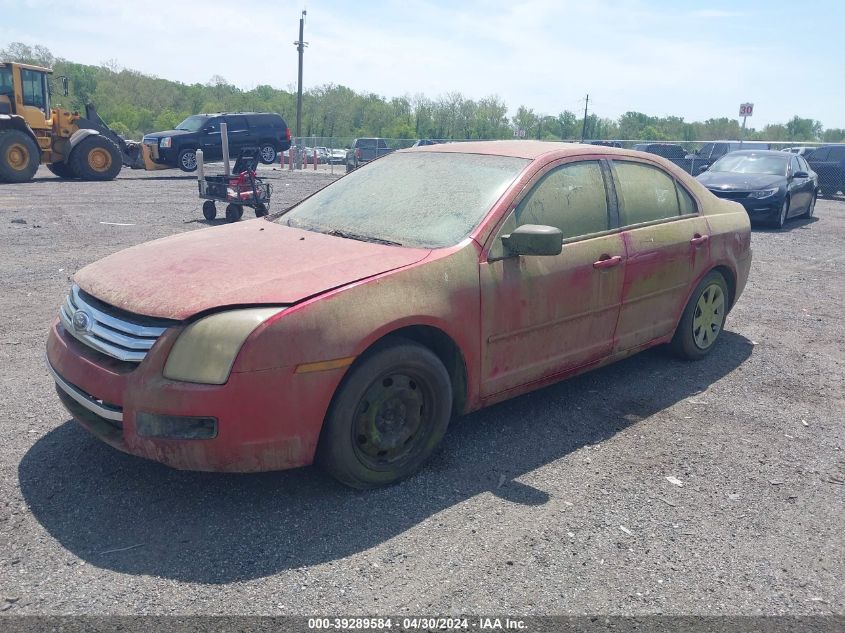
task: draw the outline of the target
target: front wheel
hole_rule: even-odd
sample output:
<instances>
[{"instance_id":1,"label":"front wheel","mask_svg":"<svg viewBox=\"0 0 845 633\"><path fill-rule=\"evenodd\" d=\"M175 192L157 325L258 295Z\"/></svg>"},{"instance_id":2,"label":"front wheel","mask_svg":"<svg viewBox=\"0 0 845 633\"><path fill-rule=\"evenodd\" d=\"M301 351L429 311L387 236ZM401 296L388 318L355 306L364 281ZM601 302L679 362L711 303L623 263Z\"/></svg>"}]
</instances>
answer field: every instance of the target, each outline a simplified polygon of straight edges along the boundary
<instances>
[{"instance_id":1,"label":"front wheel","mask_svg":"<svg viewBox=\"0 0 845 633\"><path fill-rule=\"evenodd\" d=\"M70 154L69 165L74 175L83 180L90 181L106 181L113 180L119 173L122 167L122 158L121 151L115 143L102 135L97 134L88 136L77 145Z\"/></svg>"},{"instance_id":2,"label":"front wheel","mask_svg":"<svg viewBox=\"0 0 845 633\"><path fill-rule=\"evenodd\" d=\"M352 487L366 489L394 483L416 472L433 453L445 433L451 416L453 395L449 375L443 364L432 351L413 342L398 338L365 354L350 371L336 393L325 421L317 451L317 462L339 481Z\"/></svg>"},{"instance_id":3,"label":"front wheel","mask_svg":"<svg viewBox=\"0 0 845 633\"><path fill-rule=\"evenodd\" d=\"M790 205L790 201L789 197L786 197L781 207L781 209L777 218L775 221L775 227L778 229L783 229L788 217L789 209Z\"/></svg>"},{"instance_id":4,"label":"front wheel","mask_svg":"<svg viewBox=\"0 0 845 633\"><path fill-rule=\"evenodd\" d=\"M177 165L182 171L189 172L194 172L197 168L197 157L195 149L184 149L179 152L177 159Z\"/></svg>"},{"instance_id":5,"label":"front wheel","mask_svg":"<svg viewBox=\"0 0 845 633\"><path fill-rule=\"evenodd\" d=\"M18 129L5 129L0 132L0 182L18 183L30 181L34 176L40 163L40 149L28 135Z\"/></svg>"},{"instance_id":6,"label":"front wheel","mask_svg":"<svg viewBox=\"0 0 845 633\"><path fill-rule=\"evenodd\" d=\"M712 350L722 331L729 306L729 298L727 285L723 276L715 271L710 271L697 286L686 306L671 342L672 351L678 356L688 360L698 360L705 357Z\"/></svg>"},{"instance_id":7,"label":"front wheel","mask_svg":"<svg viewBox=\"0 0 845 633\"><path fill-rule=\"evenodd\" d=\"M277 155L277 151L274 145L270 144L262 144L259 149L259 158L260 162L267 165L272 164L275 162Z\"/></svg>"}]
</instances>

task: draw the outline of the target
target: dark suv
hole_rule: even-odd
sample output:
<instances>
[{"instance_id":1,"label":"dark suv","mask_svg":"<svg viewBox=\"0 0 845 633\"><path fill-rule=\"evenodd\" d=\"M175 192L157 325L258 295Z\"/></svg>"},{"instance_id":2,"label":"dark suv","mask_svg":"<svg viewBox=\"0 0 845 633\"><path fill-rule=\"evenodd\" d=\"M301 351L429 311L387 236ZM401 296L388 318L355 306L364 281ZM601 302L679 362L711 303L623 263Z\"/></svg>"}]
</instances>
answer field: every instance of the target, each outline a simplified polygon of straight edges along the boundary
<instances>
[{"instance_id":1,"label":"dark suv","mask_svg":"<svg viewBox=\"0 0 845 633\"><path fill-rule=\"evenodd\" d=\"M824 194L832 195L839 191L845 194L845 144L821 146L804 157L814 171L818 173L819 187Z\"/></svg>"},{"instance_id":2,"label":"dark suv","mask_svg":"<svg viewBox=\"0 0 845 633\"><path fill-rule=\"evenodd\" d=\"M246 113L199 114L188 117L173 130L148 134L143 137L143 143L149 146L152 160L158 164L177 167L189 173L197 169L196 150L202 149L205 161L222 160L221 122L227 123L230 156L238 156L244 147L259 147L259 158L263 164L273 164L279 152L287 151L291 145L290 129L280 115L273 113Z\"/></svg>"}]
</instances>

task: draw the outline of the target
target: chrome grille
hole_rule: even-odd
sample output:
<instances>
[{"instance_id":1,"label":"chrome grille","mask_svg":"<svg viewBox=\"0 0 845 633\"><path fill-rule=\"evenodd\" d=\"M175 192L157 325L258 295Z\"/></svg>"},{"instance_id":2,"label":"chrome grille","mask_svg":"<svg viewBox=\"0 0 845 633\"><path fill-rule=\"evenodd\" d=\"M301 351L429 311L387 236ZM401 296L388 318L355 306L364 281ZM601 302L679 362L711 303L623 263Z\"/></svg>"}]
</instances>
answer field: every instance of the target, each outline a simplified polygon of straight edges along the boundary
<instances>
[{"instance_id":1,"label":"chrome grille","mask_svg":"<svg viewBox=\"0 0 845 633\"><path fill-rule=\"evenodd\" d=\"M124 315L118 316L119 311L99 302L96 307L92 302L84 299L78 286L74 285L60 311L60 319L66 331L87 346L104 354L123 361L141 362L159 337L172 323L133 315L128 318ZM85 316L76 316L83 312Z\"/></svg>"}]
</instances>

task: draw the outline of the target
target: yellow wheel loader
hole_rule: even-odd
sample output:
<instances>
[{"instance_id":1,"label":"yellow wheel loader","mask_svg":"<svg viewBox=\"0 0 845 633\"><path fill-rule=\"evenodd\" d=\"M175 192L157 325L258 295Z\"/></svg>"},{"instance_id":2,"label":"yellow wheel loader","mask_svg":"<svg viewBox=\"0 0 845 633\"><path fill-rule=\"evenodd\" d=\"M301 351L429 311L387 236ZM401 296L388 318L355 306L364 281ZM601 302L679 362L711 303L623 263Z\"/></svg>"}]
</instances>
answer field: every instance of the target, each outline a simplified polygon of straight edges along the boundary
<instances>
[{"instance_id":1,"label":"yellow wheel loader","mask_svg":"<svg viewBox=\"0 0 845 633\"><path fill-rule=\"evenodd\" d=\"M85 115L51 107L49 77L51 70L33 65L16 63L0 63L0 182L25 182L31 180L40 164L44 164L56 175L62 178L88 180L113 180L124 165L144 169L144 162L140 143L123 140L102 121L93 105L87 105ZM67 96L67 78L61 77L63 92Z\"/></svg>"}]
</instances>

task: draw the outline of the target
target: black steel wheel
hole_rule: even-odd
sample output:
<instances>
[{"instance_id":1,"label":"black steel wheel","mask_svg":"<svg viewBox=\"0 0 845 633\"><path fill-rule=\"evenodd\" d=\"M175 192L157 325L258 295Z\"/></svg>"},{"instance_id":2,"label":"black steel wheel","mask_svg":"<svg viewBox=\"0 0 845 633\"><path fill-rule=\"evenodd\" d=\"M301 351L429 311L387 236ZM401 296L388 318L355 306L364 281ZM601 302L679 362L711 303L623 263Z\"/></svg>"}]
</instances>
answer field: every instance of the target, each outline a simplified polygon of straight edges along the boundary
<instances>
[{"instance_id":1,"label":"black steel wheel","mask_svg":"<svg viewBox=\"0 0 845 633\"><path fill-rule=\"evenodd\" d=\"M357 488L371 488L394 483L416 472L435 450L446 431L452 411L452 391L450 378L443 364L431 350L410 341L398 339L382 344L362 357L350 370L336 393L324 424L317 455L317 462L342 483Z\"/></svg>"},{"instance_id":2,"label":"black steel wheel","mask_svg":"<svg viewBox=\"0 0 845 633\"><path fill-rule=\"evenodd\" d=\"M243 208L239 205L232 204L228 204L225 211L225 216L227 221L231 223L238 221L241 217L243 213Z\"/></svg>"},{"instance_id":3,"label":"black steel wheel","mask_svg":"<svg viewBox=\"0 0 845 633\"><path fill-rule=\"evenodd\" d=\"M211 200L206 200L203 204L202 209L203 215L207 221L211 221L215 219L217 212L215 203Z\"/></svg>"}]
</instances>

